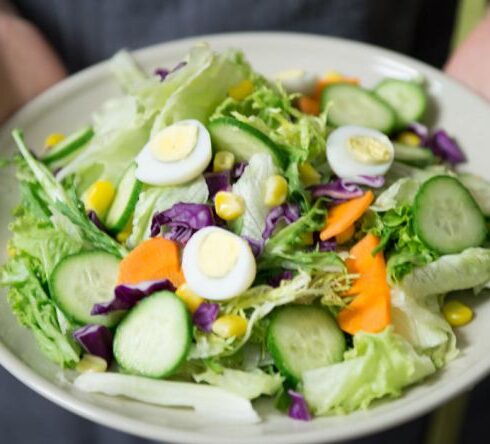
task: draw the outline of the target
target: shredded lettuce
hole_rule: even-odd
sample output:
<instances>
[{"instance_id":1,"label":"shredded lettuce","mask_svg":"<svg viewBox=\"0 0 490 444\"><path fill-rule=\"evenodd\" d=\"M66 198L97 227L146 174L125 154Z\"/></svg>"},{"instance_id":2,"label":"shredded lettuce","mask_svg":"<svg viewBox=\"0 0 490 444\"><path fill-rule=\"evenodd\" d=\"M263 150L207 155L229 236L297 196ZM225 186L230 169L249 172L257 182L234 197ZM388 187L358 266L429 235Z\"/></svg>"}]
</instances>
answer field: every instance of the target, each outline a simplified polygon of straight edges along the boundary
<instances>
[{"instance_id":1,"label":"shredded lettuce","mask_svg":"<svg viewBox=\"0 0 490 444\"><path fill-rule=\"evenodd\" d=\"M251 400L259 397L263 395L273 396L282 388L282 377L278 374L269 374L259 369L255 369L251 371L244 371L226 368L223 368L218 371L209 369L203 373L194 375L194 380L199 383L203 382L220 387L230 392Z\"/></svg>"},{"instance_id":2,"label":"shredded lettuce","mask_svg":"<svg viewBox=\"0 0 490 444\"><path fill-rule=\"evenodd\" d=\"M140 194L135 210L133 221L133 227L132 232L128 240L128 245L133 248L146 239L150 237L151 222L152 218L155 213L167 210L177 203L206 203L209 197L208 187L203 176L200 176L191 182L179 186L159 187L150 187Z\"/></svg>"},{"instance_id":3,"label":"shredded lettuce","mask_svg":"<svg viewBox=\"0 0 490 444\"><path fill-rule=\"evenodd\" d=\"M367 408L370 403L376 399L387 396L396 397L400 396L401 390L405 387L423 379L435 371L435 367L429 357L418 354L410 344L404 338L393 332L393 328L389 327L381 333L371 334L360 332L354 336L353 348L345 352L344 361L326 367L305 372L303 376L303 387L306 401L316 415L326 415L330 413L343 414L348 413L360 408Z\"/></svg>"}]
</instances>

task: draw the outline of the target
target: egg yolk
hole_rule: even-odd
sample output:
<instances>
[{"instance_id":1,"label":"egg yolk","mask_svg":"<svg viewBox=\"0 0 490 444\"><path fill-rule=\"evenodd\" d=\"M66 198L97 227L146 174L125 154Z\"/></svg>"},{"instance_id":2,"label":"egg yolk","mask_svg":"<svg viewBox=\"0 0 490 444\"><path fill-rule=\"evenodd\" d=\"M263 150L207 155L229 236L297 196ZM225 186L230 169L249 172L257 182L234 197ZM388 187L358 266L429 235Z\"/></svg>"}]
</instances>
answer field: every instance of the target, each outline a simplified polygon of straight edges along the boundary
<instances>
[{"instance_id":1,"label":"egg yolk","mask_svg":"<svg viewBox=\"0 0 490 444\"><path fill-rule=\"evenodd\" d=\"M388 162L391 158L391 154L388 146L376 138L367 136L355 136L348 139L348 149L355 159L360 162L367 164L380 164Z\"/></svg>"},{"instance_id":2,"label":"egg yolk","mask_svg":"<svg viewBox=\"0 0 490 444\"><path fill-rule=\"evenodd\" d=\"M173 125L162 130L150 143L150 149L154 157L158 160L164 162L173 162L181 160L187 157L193 150L195 148L198 136L198 128L193 125L180 124L182 125Z\"/></svg>"},{"instance_id":3,"label":"egg yolk","mask_svg":"<svg viewBox=\"0 0 490 444\"><path fill-rule=\"evenodd\" d=\"M234 236L220 232L214 232L206 236L200 245L198 261L199 267L202 272L209 277L216 278L224 277L233 269L238 259L240 248L240 242Z\"/></svg>"}]
</instances>

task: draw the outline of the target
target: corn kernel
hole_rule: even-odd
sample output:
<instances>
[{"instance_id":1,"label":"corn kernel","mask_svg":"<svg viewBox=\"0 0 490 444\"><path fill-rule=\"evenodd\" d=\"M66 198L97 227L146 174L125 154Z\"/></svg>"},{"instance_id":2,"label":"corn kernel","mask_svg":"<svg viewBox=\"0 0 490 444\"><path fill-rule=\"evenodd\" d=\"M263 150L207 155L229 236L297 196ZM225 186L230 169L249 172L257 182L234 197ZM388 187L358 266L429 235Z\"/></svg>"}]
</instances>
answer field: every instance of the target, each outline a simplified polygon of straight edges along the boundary
<instances>
[{"instance_id":1,"label":"corn kernel","mask_svg":"<svg viewBox=\"0 0 490 444\"><path fill-rule=\"evenodd\" d=\"M186 283L184 283L178 287L175 293L185 304L191 313L194 313L197 309L204 301L204 299L193 291Z\"/></svg>"},{"instance_id":2,"label":"corn kernel","mask_svg":"<svg viewBox=\"0 0 490 444\"><path fill-rule=\"evenodd\" d=\"M323 79L324 79L324 81L333 83L342 81L345 77L344 75L336 71L328 71L325 75Z\"/></svg>"},{"instance_id":3,"label":"corn kernel","mask_svg":"<svg viewBox=\"0 0 490 444\"><path fill-rule=\"evenodd\" d=\"M302 243L307 246L310 246L314 244L314 241L313 232L305 232L300 235Z\"/></svg>"},{"instance_id":4,"label":"corn kernel","mask_svg":"<svg viewBox=\"0 0 490 444\"><path fill-rule=\"evenodd\" d=\"M452 300L445 303L442 310L444 316L448 322L452 327L457 327L464 326L472 320L473 316L473 312L471 308L460 302L456 300Z\"/></svg>"},{"instance_id":5,"label":"corn kernel","mask_svg":"<svg viewBox=\"0 0 490 444\"><path fill-rule=\"evenodd\" d=\"M280 175L273 175L267 179L265 184L264 203L268 206L277 206L282 204L286 201L288 193L288 183L284 177Z\"/></svg>"},{"instance_id":6,"label":"corn kernel","mask_svg":"<svg viewBox=\"0 0 490 444\"><path fill-rule=\"evenodd\" d=\"M246 319L240 316L231 314L232 315L225 315L220 317L213 323L212 327L212 331L217 335L223 338L238 337L243 336L246 332L248 323Z\"/></svg>"},{"instance_id":7,"label":"corn kernel","mask_svg":"<svg viewBox=\"0 0 490 444\"><path fill-rule=\"evenodd\" d=\"M61 133L52 133L47 136L44 142L44 147L50 149L48 148L52 148L57 144L65 139L65 135Z\"/></svg>"},{"instance_id":8,"label":"corn kernel","mask_svg":"<svg viewBox=\"0 0 490 444\"><path fill-rule=\"evenodd\" d=\"M110 181L100 180L93 184L87 191L84 199L85 205L87 210L91 210L95 211L99 218L103 218L110 207L114 199L116 190Z\"/></svg>"},{"instance_id":9,"label":"corn kernel","mask_svg":"<svg viewBox=\"0 0 490 444\"><path fill-rule=\"evenodd\" d=\"M16 248L11 245L10 242L7 245L7 253L8 257L15 257L17 255L17 251Z\"/></svg>"},{"instance_id":10,"label":"corn kernel","mask_svg":"<svg viewBox=\"0 0 490 444\"><path fill-rule=\"evenodd\" d=\"M216 194L215 199L215 209L218 216L226 221L230 221L238 218L244 213L245 209L245 205L244 201L242 197L233 193L224 191L221 191Z\"/></svg>"},{"instance_id":11,"label":"corn kernel","mask_svg":"<svg viewBox=\"0 0 490 444\"><path fill-rule=\"evenodd\" d=\"M421 142L421 140L419 136L413 132L411 131L404 131L398 136L397 141L405 145L412 146L420 146Z\"/></svg>"},{"instance_id":12,"label":"corn kernel","mask_svg":"<svg viewBox=\"0 0 490 444\"><path fill-rule=\"evenodd\" d=\"M300 178L306 188L307 187L321 183L321 175L316 170L309 162L305 162L299 166L299 172Z\"/></svg>"},{"instance_id":13,"label":"corn kernel","mask_svg":"<svg viewBox=\"0 0 490 444\"><path fill-rule=\"evenodd\" d=\"M352 225L342 232L335 237L337 244L341 245L347 243L353 236L355 231L355 227L353 223Z\"/></svg>"},{"instance_id":14,"label":"corn kernel","mask_svg":"<svg viewBox=\"0 0 490 444\"><path fill-rule=\"evenodd\" d=\"M251 94L254 90L254 85L252 81L246 79L229 89L228 94L230 97L238 101L240 101L244 99Z\"/></svg>"},{"instance_id":15,"label":"corn kernel","mask_svg":"<svg viewBox=\"0 0 490 444\"><path fill-rule=\"evenodd\" d=\"M124 244L132 233L133 225L133 217L130 218L130 219L122 231L121 231L116 235L116 239L119 243Z\"/></svg>"},{"instance_id":16,"label":"corn kernel","mask_svg":"<svg viewBox=\"0 0 490 444\"><path fill-rule=\"evenodd\" d=\"M101 357L89 354L85 354L76 366L76 370L81 373L96 372L101 373L107 371L107 362Z\"/></svg>"},{"instance_id":17,"label":"corn kernel","mask_svg":"<svg viewBox=\"0 0 490 444\"><path fill-rule=\"evenodd\" d=\"M213 162L213 172L220 172L230 170L232 169L235 162L235 158L234 154L228 151L220 151L216 153Z\"/></svg>"}]
</instances>

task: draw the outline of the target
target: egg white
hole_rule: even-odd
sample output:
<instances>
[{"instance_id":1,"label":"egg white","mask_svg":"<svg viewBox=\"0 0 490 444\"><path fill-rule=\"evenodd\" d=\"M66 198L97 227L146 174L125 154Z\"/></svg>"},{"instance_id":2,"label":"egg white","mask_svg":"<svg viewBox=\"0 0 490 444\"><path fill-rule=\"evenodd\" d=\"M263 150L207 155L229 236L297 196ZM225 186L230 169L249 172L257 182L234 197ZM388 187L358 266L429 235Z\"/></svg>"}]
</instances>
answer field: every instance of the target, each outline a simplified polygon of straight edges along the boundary
<instances>
[{"instance_id":1,"label":"egg white","mask_svg":"<svg viewBox=\"0 0 490 444\"><path fill-rule=\"evenodd\" d=\"M393 145L389 138L381 132L374 129L358 126L348 125L337 128L329 135L326 145L326 154L328 162L331 168L336 175L341 178L351 178L362 175L377 176L386 174L393 162L394 156L394 150ZM358 137L361 136L370 137L376 139L385 145L388 149L391 157L385 162L377 164L367 164L356 159L349 149L349 139L352 137Z\"/></svg>"},{"instance_id":2,"label":"egg white","mask_svg":"<svg viewBox=\"0 0 490 444\"><path fill-rule=\"evenodd\" d=\"M294 76L288 76L289 71L297 71L295 70L285 70L277 73L274 77L276 81L280 82L286 91L291 94L293 93L297 93L305 95L311 95L313 92L317 81L317 77L311 73L301 70L296 70L302 75Z\"/></svg>"},{"instance_id":3,"label":"egg white","mask_svg":"<svg viewBox=\"0 0 490 444\"><path fill-rule=\"evenodd\" d=\"M192 125L198 128L197 140L194 148L188 156L180 160L168 162L164 162L159 160L154 156L150 147L151 139L144 147L136 159L137 167L135 175L137 179L146 184L157 186L175 185L187 182L200 175L206 168L211 160L212 156L211 138L205 126L197 120L190 119L182 121L176 123L176 125Z\"/></svg>"},{"instance_id":4,"label":"egg white","mask_svg":"<svg viewBox=\"0 0 490 444\"><path fill-rule=\"evenodd\" d=\"M184 248L182 260L182 269L188 286L196 293L204 298L211 300L223 300L230 299L239 295L248 289L252 284L256 275L256 264L255 259L247 241L228 231L218 227L207 227L198 231L193 235ZM239 243L239 250L236 262L232 268L225 276L216 278L211 277L205 274L199 266L199 250L202 243L208 235L217 231L222 231L230 236L234 236ZM217 251L216 254L226 254L226 252ZM208 259L212 261L213 257Z\"/></svg>"}]
</instances>

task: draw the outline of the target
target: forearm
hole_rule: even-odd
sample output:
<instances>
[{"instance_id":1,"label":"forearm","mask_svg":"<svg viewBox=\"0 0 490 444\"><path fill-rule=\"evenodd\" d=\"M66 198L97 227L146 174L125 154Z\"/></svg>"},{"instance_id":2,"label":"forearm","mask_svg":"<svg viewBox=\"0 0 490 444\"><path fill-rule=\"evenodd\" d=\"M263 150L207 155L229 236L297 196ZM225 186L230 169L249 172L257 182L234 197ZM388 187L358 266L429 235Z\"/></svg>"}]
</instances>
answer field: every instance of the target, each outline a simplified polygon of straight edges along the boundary
<instances>
[{"instance_id":1,"label":"forearm","mask_svg":"<svg viewBox=\"0 0 490 444\"><path fill-rule=\"evenodd\" d=\"M490 100L490 13L487 13L486 17L461 45L457 49L448 61L445 67L446 72L472 89L476 92Z\"/></svg>"},{"instance_id":2,"label":"forearm","mask_svg":"<svg viewBox=\"0 0 490 444\"><path fill-rule=\"evenodd\" d=\"M0 123L21 106L46 89L66 76L66 72L60 60L42 35L33 25L16 15L14 10L5 2L0 0Z\"/></svg>"}]
</instances>

